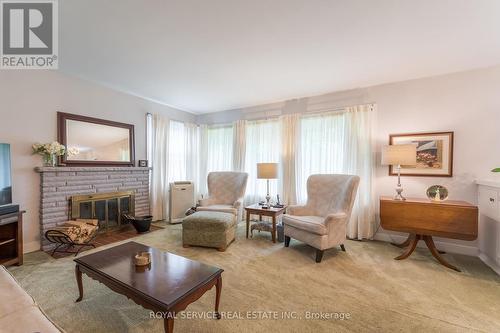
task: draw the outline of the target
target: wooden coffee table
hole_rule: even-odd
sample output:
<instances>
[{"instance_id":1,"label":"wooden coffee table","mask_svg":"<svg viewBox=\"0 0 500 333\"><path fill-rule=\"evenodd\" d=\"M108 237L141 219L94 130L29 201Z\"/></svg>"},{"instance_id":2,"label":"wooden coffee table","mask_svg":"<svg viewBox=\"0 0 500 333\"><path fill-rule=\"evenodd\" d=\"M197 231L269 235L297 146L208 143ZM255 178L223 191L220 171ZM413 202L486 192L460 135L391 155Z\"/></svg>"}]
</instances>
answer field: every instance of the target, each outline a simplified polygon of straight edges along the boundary
<instances>
[{"instance_id":1,"label":"wooden coffee table","mask_svg":"<svg viewBox=\"0 0 500 333\"><path fill-rule=\"evenodd\" d=\"M185 309L190 304L196 301L207 291L216 286L215 312L217 319L220 319L219 306L222 284L221 269L134 242L130 242L74 259L76 263L75 273L79 291L79 297L76 302L82 301L83 295L82 273L104 284L114 291L124 295L145 308L165 315L164 324L165 332L173 332L174 318L175 314ZM133 257L137 252L151 252L152 262L150 266L142 267L136 267L133 261Z\"/></svg>"},{"instance_id":2,"label":"wooden coffee table","mask_svg":"<svg viewBox=\"0 0 500 333\"><path fill-rule=\"evenodd\" d=\"M250 237L249 236L250 220L251 215L258 215L260 220L257 230L270 231L272 235L272 239L273 243L276 243L276 223L277 217L285 213L286 209L286 206L279 208L275 208L273 207L264 209L258 204L254 204L249 206L245 207L246 213L246 238ZM262 222L262 216L267 216L272 217L272 224L269 225L269 229L266 222Z\"/></svg>"}]
</instances>

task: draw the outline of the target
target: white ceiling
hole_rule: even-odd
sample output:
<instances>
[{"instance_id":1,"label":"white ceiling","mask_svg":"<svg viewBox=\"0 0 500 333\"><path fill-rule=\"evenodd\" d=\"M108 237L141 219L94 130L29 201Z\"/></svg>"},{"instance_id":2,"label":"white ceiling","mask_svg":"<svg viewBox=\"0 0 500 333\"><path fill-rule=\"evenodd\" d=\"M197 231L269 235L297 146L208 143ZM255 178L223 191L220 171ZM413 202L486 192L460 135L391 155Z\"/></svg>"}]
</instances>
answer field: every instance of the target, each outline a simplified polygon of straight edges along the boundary
<instances>
[{"instance_id":1,"label":"white ceiling","mask_svg":"<svg viewBox=\"0 0 500 333\"><path fill-rule=\"evenodd\" d=\"M60 18L60 69L65 72L193 113L204 113L255 105L295 98L494 65L500 63L500 0L176 0L65 0L59 2Z\"/></svg>"}]
</instances>

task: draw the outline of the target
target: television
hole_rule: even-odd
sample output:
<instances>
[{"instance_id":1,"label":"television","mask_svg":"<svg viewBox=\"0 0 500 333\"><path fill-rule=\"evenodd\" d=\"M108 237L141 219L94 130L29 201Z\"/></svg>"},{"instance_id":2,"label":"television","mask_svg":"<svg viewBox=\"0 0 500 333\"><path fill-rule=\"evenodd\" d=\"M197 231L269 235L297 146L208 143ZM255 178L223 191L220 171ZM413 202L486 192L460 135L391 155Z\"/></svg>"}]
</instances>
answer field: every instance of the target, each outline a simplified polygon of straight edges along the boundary
<instances>
[{"instance_id":1,"label":"television","mask_svg":"<svg viewBox=\"0 0 500 333\"><path fill-rule=\"evenodd\" d=\"M12 204L12 192L11 169L11 162L10 145L5 143L0 143L0 207L3 206Z\"/></svg>"}]
</instances>

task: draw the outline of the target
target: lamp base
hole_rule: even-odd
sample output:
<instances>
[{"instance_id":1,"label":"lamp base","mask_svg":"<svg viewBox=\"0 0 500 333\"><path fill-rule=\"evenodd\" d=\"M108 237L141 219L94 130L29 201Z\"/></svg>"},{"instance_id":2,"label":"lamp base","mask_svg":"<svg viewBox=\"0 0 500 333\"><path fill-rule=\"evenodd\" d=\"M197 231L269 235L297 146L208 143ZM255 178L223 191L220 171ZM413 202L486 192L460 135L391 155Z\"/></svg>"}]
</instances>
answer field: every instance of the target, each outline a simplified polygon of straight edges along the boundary
<instances>
[{"instance_id":1,"label":"lamp base","mask_svg":"<svg viewBox=\"0 0 500 333\"><path fill-rule=\"evenodd\" d=\"M397 194L395 195L394 200L406 201L405 200L407 199L402 195L403 189L402 187L397 187L396 190Z\"/></svg>"}]
</instances>

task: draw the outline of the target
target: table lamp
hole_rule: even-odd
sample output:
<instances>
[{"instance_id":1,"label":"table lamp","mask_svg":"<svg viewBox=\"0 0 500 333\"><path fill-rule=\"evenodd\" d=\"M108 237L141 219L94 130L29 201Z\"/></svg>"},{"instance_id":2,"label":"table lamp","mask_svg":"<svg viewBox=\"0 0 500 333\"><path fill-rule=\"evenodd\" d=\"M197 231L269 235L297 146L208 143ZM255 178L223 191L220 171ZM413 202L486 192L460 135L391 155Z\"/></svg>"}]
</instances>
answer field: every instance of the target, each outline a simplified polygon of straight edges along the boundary
<instances>
[{"instance_id":1,"label":"table lamp","mask_svg":"<svg viewBox=\"0 0 500 333\"><path fill-rule=\"evenodd\" d=\"M398 183L397 183L395 200L407 200L402 194L403 190L400 179L400 173L402 165L407 166L416 166L416 145L412 144L402 144L400 145L392 145L384 146L382 150L382 165L391 165L397 168L398 179Z\"/></svg>"},{"instance_id":2,"label":"table lamp","mask_svg":"<svg viewBox=\"0 0 500 333\"><path fill-rule=\"evenodd\" d=\"M271 197L269 191L269 180L272 179L277 179L278 177L278 163L257 163L257 178L260 179L266 179L267 181L267 193L266 197L267 207L270 207L270 201Z\"/></svg>"}]
</instances>

